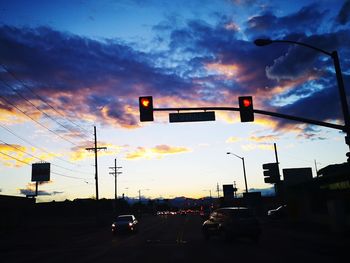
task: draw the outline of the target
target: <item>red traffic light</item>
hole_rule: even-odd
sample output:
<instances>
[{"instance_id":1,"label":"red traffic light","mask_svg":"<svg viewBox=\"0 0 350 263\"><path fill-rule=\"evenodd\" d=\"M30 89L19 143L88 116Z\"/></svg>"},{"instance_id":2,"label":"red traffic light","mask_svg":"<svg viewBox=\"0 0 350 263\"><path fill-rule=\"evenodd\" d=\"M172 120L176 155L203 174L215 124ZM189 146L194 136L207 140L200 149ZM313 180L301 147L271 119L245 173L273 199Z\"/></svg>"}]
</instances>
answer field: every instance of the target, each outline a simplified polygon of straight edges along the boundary
<instances>
[{"instance_id":1,"label":"red traffic light","mask_svg":"<svg viewBox=\"0 0 350 263\"><path fill-rule=\"evenodd\" d=\"M239 100L239 106L241 122L250 122L254 121L254 113L253 104L253 100L252 96L243 96L238 98Z\"/></svg>"},{"instance_id":2,"label":"red traffic light","mask_svg":"<svg viewBox=\"0 0 350 263\"><path fill-rule=\"evenodd\" d=\"M140 102L143 107L148 108L150 105L151 101L149 97L141 97Z\"/></svg>"},{"instance_id":3,"label":"red traffic light","mask_svg":"<svg viewBox=\"0 0 350 263\"><path fill-rule=\"evenodd\" d=\"M153 100L152 96L145 96L143 97L139 97L139 102L140 120L142 122L149 121L153 121Z\"/></svg>"},{"instance_id":4,"label":"red traffic light","mask_svg":"<svg viewBox=\"0 0 350 263\"><path fill-rule=\"evenodd\" d=\"M244 99L243 100L243 105L244 107L248 107L252 105L252 103L251 99L246 98Z\"/></svg>"}]
</instances>

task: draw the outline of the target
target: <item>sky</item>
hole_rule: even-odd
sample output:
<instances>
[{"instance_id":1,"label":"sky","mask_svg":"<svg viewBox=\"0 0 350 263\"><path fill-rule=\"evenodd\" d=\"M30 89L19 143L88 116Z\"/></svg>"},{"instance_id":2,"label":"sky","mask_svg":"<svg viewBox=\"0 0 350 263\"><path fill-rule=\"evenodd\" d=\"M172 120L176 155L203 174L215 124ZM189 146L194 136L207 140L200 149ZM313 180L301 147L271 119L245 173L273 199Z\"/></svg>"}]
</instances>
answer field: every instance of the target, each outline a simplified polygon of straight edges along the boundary
<instances>
[{"instance_id":1,"label":"sky","mask_svg":"<svg viewBox=\"0 0 350 263\"><path fill-rule=\"evenodd\" d=\"M97 146L108 148L98 151L98 176L99 198L114 198L114 177L110 174L116 158L119 173L117 180L117 196L156 198L222 196L222 184L235 184L240 194L245 190L242 160L236 156L244 158L249 191L270 188L264 181L262 165L275 161L274 143L277 149L280 171L287 168L311 167L315 178L316 171L330 164L345 162L348 147L340 130L256 114L254 122L242 123L237 111L216 111L216 122L169 123L168 112L155 111L153 122L139 122L138 97L153 96L154 108L183 107L238 107L238 96L252 96L255 109L281 113L340 125L344 124L334 66L331 57L303 46L277 42L265 47L254 46L254 40L260 38L296 41L308 44L329 52L336 50L339 56L346 92L350 94L350 1L326 0L271 1L253 0L196 0L186 1L126 0L26 1L12 0L0 3L0 195L24 196L35 189L35 183L31 181L32 163L47 162L51 164L50 181L40 183L38 201L43 202L95 197L95 161L93 152L85 149L94 147L94 125L97 132Z\"/></svg>"}]
</instances>

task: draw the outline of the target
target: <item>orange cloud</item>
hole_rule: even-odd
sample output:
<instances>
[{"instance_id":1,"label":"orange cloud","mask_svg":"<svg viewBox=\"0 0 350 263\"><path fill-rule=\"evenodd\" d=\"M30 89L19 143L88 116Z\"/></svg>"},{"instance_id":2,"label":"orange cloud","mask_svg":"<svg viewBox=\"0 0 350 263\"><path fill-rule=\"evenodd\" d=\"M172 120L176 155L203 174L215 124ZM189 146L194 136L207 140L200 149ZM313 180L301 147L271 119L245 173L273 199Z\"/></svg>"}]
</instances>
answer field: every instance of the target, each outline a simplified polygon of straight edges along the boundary
<instances>
[{"instance_id":1,"label":"orange cloud","mask_svg":"<svg viewBox=\"0 0 350 263\"><path fill-rule=\"evenodd\" d=\"M0 150L3 154L0 155L0 162L2 162L5 166L12 167L20 167L39 161L37 160L46 161L51 159L55 156L58 156L58 154L48 153L37 153L37 149L33 147L27 147L15 144L0 144Z\"/></svg>"},{"instance_id":2,"label":"orange cloud","mask_svg":"<svg viewBox=\"0 0 350 263\"><path fill-rule=\"evenodd\" d=\"M71 161L78 161L91 158L94 158L94 154L93 150L86 150L86 148L93 148L93 144L91 142L87 142L79 146L74 147L71 149L70 158ZM114 156L120 153L124 148L129 147L126 145L121 146L100 142L99 143L99 147L105 147L108 149L104 150L100 150L98 154L100 156Z\"/></svg>"},{"instance_id":3,"label":"orange cloud","mask_svg":"<svg viewBox=\"0 0 350 263\"><path fill-rule=\"evenodd\" d=\"M229 65L216 63L209 63L211 64L207 64L206 67L209 71L214 71L220 74L224 75L228 78L233 78L231 77L237 76L239 68L237 64L233 64Z\"/></svg>"},{"instance_id":4,"label":"orange cloud","mask_svg":"<svg viewBox=\"0 0 350 263\"><path fill-rule=\"evenodd\" d=\"M0 145L0 152L4 154L0 154L0 163L1 161L3 165L10 167L21 167L34 162L37 159L33 157L26 157L25 151L26 153L27 149L28 148L19 145L1 144Z\"/></svg>"},{"instance_id":5,"label":"orange cloud","mask_svg":"<svg viewBox=\"0 0 350 263\"><path fill-rule=\"evenodd\" d=\"M128 159L137 159L144 158L149 159L156 158L160 158L164 157L164 155L174 154L185 153L190 151L191 150L185 147L180 147L164 145L157 145L156 147L150 148L138 147L136 151L127 154L126 157Z\"/></svg>"}]
</instances>

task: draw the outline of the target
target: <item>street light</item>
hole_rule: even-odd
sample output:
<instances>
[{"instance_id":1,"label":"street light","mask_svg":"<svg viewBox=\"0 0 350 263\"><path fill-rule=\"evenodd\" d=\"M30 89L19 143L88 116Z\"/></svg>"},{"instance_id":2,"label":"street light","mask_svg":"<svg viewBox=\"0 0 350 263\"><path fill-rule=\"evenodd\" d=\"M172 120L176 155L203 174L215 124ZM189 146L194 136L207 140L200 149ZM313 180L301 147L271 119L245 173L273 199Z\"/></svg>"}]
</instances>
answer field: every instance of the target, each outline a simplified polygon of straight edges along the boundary
<instances>
[{"instance_id":1,"label":"street light","mask_svg":"<svg viewBox=\"0 0 350 263\"><path fill-rule=\"evenodd\" d=\"M246 173L245 166L244 157L241 157L233 153L229 152L226 153L229 154L230 154L235 156L241 159L243 164L243 169L244 175L245 185L246 193L248 193L248 188L247 184Z\"/></svg>"},{"instance_id":2,"label":"street light","mask_svg":"<svg viewBox=\"0 0 350 263\"><path fill-rule=\"evenodd\" d=\"M343 115L346 135L345 140L346 144L350 147L350 123L349 112L346 94L341 70L337 51L329 52L302 42L287 40L281 40L261 39L256 39L253 43L257 46L264 46L269 45L273 43L283 43L294 44L306 47L317 51L329 56L333 59L333 62L335 69L337 80L338 88ZM346 161L350 163L350 154L349 152L345 155L349 158Z\"/></svg>"}]
</instances>

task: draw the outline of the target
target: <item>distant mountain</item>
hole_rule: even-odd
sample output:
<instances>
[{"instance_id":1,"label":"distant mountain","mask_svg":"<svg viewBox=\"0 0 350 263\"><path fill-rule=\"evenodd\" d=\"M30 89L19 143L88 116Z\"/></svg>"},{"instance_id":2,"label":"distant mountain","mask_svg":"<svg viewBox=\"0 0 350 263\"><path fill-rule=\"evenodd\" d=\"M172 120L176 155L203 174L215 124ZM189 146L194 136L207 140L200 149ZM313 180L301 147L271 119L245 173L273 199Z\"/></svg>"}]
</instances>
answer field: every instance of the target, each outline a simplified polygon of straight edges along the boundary
<instances>
[{"instance_id":1,"label":"distant mountain","mask_svg":"<svg viewBox=\"0 0 350 263\"><path fill-rule=\"evenodd\" d=\"M263 189L253 188L249 189L249 192L261 192L261 195L264 196L273 196L275 195L275 191L274 187L269 187L271 188L261 188Z\"/></svg>"}]
</instances>

